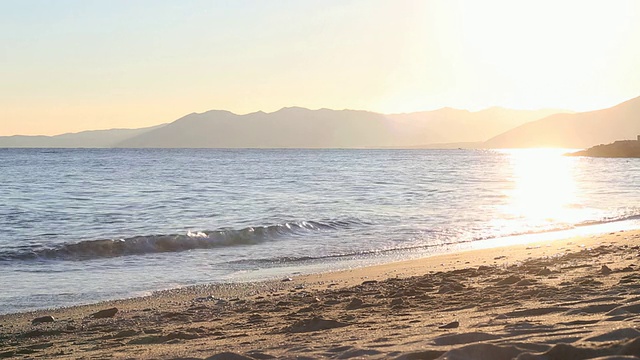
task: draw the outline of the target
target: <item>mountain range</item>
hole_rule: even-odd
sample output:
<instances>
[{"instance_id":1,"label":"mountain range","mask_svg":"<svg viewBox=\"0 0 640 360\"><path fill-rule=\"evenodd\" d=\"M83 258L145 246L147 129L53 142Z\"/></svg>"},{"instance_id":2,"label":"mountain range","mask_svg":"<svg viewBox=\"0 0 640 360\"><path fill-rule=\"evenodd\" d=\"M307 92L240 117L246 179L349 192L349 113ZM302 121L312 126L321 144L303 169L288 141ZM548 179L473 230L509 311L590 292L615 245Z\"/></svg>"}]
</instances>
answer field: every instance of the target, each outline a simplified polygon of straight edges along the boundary
<instances>
[{"instance_id":1,"label":"mountain range","mask_svg":"<svg viewBox=\"0 0 640 360\"><path fill-rule=\"evenodd\" d=\"M10 136L0 137L0 147L85 147L106 148L110 147L133 148L359 148L422 147L426 144L441 144L444 148L446 143L465 143L478 142L514 127L556 112L557 110L526 111L495 108L474 112L447 108L431 111L387 115L367 111L353 110L335 110L325 109L313 110L297 107L288 107L272 113L258 112L242 115L220 110L189 114L170 123L142 129L123 129L90 131L52 136Z\"/></svg>"},{"instance_id":2,"label":"mountain range","mask_svg":"<svg viewBox=\"0 0 640 360\"><path fill-rule=\"evenodd\" d=\"M299 107L287 107L271 113L259 112L242 115L220 110L189 114L170 123L141 129L123 129L88 131L54 136L0 136L0 147L74 147L165 148L436 148L459 147L487 148L556 147L583 148L620 139L634 138L640 131L640 96L610 108L591 112L575 113L559 110L514 110L496 107L474 112L449 108L420 112L397 114L386 114L357 110L308 109Z\"/></svg>"},{"instance_id":3,"label":"mountain range","mask_svg":"<svg viewBox=\"0 0 640 360\"><path fill-rule=\"evenodd\" d=\"M272 113L259 112L243 115L237 115L230 112L214 110L199 114L190 114L163 127L122 141L117 147L147 147L246 148L360 148L383 147L412 147L432 143L466 142L481 141L491 134L496 134L555 111L521 111L496 108L475 112L446 108L428 112L387 115L367 111L322 109L314 110L297 107L288 107Z\"/></svg>"}]
</instances>

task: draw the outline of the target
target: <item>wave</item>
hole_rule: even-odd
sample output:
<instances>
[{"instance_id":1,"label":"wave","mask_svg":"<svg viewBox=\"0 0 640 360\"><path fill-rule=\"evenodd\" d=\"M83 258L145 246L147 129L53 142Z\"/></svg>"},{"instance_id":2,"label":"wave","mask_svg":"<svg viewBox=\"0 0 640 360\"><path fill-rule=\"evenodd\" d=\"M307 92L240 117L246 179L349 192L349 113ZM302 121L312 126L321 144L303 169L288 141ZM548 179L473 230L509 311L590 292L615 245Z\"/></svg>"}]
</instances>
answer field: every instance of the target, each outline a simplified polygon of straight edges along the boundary
<instances>
[{"instance_id":1,"label":"wave","mask_svg":"<svg viewBox=\"0 0 640 360\"><path fill-rule=\"evenodd\" d=\"M268 258L248 259L231 261L228 263L245 263L260 264L263 266L279 266L287 264L318 261L330 259L353 258L376 255L384 256L385 254L406 252L407 251L419 251L431 248L464 244L495 239L550 233L569 230L577 228L607 224L618 222L627 221L640 220L640 214L632 213L613 217L609 217L598 220L590 220L571 225L572 224L560 225L549 228L504 234L499 234L488 236L475 237L467 239L450 239L429 244L420 244L379 249L360 250L349 252L316 256L289 256Z\"/></svg>"},{"instance_id":2,"label":"wave","mask_svg":"<svg viewBox=\"0 0 640 360\"><path fill-rule=\"evenodd\" d=\"M86 260L133 255L140 255L156 253L179 252L197 249L206 249L245 245L252 245L289 236L303 235L309 232L320 231L328 231L349 228L363 223L358 221L348 220L335 220L331 221L311 221L289 222L265 226L249 227L241 229L223 229L208 231L189 232L185 234L156 235L138 236L121 239L87 240L74 243L66 243L52 247L33 246L4 251L0 251L0 261L25 260Z\"/></svg>"},{"instance_id":3,"label":"wave","mask_svg":"<svg viewBox=\"0 0 640 360\"><path fill-rule=\"evenodd\" d=\"M636 220L640 220L640 214L634 213L629 214L624 214L619 216L611 217L607 217L599 220L595 220L585 221L575 225L577 227L596 225L611 223L621 221Z\"/></svg>"},{"instance_id":4,"label":"wave","mask_svg":"<svg viewBox=\"0 0 640 360\"><path fill-rule=\"evenodd\" d=\"M40 245L15 247L0 252L0 262L19 260L87 260L159 253L181 252L191 250L253 245L288 237L307 235L312 232L345 230L354 228L359 229L375 224L350 218L345 220L311 221L299 221L236 229L221 229L210 231L187 232L186 234L169 234L137 236L121 239L88 240L49 247ZM362 249L350 252L323 255L319 256L281 257L236 260L229 263L248 263L277 265L326 259L381 255L388 253L416 250L516 236L533 235L630 220L640 220L640 214L632 212L619 216L587 221L575 224L559 224L550 228L504 234L497 234L485 236L478 236L466 239L456 238L448 238L435 242L379 249Z\"/></svg>"}]
</instances>

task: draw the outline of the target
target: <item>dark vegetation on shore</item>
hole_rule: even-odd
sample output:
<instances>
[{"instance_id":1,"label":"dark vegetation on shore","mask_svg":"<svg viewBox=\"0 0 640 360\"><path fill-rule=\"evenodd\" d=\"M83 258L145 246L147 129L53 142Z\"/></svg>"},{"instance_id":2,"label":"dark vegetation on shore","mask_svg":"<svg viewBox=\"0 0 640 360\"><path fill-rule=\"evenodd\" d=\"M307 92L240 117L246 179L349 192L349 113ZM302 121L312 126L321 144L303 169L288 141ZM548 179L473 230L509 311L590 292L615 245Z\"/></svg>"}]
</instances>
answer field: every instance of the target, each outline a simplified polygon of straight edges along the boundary
<instances>
[{"instance_id":1,"label":"dark vegetation on shore","mask_svg":"<svg viewBox=\"0 0 640 360\"><path fill-rule=\"evenodd\" d=\"M619 141L609 144L603 144L592 147L588 149L568 154L566 155L573 156L605 157L614 158L640 158L640 141L634 140L622 140L624 141Z\"/></svg>"}]
</instances>

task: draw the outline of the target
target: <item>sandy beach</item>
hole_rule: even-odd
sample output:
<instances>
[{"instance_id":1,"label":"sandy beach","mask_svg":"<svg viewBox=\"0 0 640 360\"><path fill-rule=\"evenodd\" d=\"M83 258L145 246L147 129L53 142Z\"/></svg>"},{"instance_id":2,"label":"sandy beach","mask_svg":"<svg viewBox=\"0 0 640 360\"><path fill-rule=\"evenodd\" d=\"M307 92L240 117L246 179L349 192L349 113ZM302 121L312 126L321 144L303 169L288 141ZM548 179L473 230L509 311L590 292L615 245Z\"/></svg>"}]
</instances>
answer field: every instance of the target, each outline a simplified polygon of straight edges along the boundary
<instances>
[{"instance_id":1,"label":"sandy beach","mask_svg":"<svg viewBox=\"0 0 640 360\"><path fill-rule=\"evenodd\" d=\"M0 316L0 358L155 359L305 359L328 358L465 359L631 359L640 357L640 231L622 231L606 234L455 253L344 271L293 277L270 282L199 286L155 293L151 296L75 307Z\"/></svg>"}]
</instances>

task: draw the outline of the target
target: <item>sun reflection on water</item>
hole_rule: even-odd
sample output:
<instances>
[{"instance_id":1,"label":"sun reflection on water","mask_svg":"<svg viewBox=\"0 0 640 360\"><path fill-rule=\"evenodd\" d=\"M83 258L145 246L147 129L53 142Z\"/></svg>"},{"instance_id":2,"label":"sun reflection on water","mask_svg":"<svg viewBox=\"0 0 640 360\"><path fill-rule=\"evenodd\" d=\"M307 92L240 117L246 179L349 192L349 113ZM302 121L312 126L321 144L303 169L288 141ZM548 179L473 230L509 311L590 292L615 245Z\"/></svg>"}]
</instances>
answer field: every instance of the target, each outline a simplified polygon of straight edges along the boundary
<instances>
[{"instance_id":1,"label":"sun reflection on water","mask_svg":"<svg viewBox=\"0 0 640 360\"><path fill-rule=\"evenodd\" d=\"M508 202L504 209L505 214L510 217L522 218L531 224L552 223L563 223L572 224L579 221L579 212L574 208L579 194L574 176L574 169L575 163L574 158L563 156L567 151L563 149L529 149L525 150L505 150L509 157L508 163L511 168L511 180L514 186L507 191Z\"/></svg>"}]
</instances>

